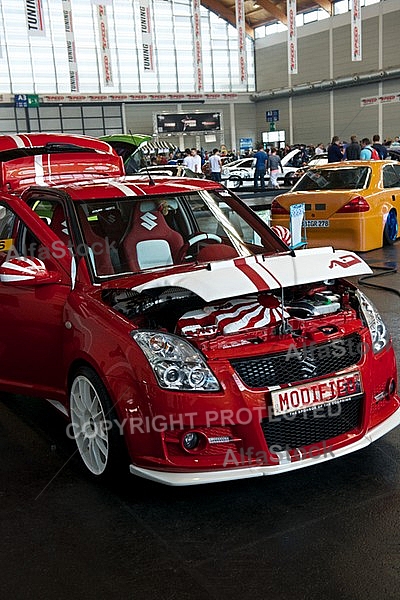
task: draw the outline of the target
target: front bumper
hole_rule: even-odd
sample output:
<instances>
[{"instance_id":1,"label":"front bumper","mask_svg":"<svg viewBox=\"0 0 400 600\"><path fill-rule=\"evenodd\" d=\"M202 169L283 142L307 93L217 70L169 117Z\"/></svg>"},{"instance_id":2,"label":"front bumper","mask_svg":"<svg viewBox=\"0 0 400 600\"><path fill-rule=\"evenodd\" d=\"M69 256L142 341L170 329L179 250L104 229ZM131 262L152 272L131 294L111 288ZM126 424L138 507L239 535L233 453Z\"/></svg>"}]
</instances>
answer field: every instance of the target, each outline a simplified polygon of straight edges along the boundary
<instances>
[{"instance_id":1,"label":"front bumper","mask_svg":"<svg viewBox=\"0 0 400 600\"><path fill-rule=\"evenodd\" d=\"M350 444L335 450L329 450L325 453L317 456L311 456L291 463L290 456L285 452L279 453L279 464L248 467L228 468L223 470L196 472L169 472L153 470L130 465L130 473L160 483L173 486L183 486L222 482L276 474L318 464L334 458L338 458L366 447L396 427L400 424L400 407L393 414L380 424L370 429L365 436Z\"/></svg>"}]
</instances>

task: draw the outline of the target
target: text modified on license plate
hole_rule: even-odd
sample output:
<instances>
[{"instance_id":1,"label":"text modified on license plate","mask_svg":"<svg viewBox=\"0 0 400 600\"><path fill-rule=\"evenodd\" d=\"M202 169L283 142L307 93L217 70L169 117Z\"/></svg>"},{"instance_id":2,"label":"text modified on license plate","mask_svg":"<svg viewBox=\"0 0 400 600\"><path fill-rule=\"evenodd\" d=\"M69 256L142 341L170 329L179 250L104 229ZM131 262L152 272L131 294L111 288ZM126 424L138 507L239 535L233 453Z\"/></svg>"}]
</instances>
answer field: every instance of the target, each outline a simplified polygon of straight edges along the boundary
<instances>
[{"instance_id":1,"label":"text modified on license plate","mask_svg":"<svg viewBox=\"0 0 400 600\"><path fill-rule=\"evenodd\" d=\"M308 382L295 386L291 386L277 390L271 391L272 404L274 415L277 416L311 408L315 408L321 405L342 401L363 392L359 370L346 374L312 382Z\"/></svg>"},{"instance_id":2,"label":"text modified on license plate","mask_svg":"<svg viewBox=\"0 0 400 600\"><path fill-rule=\"evenodd\" d=\"M305 220L304 222L304 226L308 228L328 228L330 225L329 220L318 220L314 219L316 220Z\"/></svg>"}]
</instances>

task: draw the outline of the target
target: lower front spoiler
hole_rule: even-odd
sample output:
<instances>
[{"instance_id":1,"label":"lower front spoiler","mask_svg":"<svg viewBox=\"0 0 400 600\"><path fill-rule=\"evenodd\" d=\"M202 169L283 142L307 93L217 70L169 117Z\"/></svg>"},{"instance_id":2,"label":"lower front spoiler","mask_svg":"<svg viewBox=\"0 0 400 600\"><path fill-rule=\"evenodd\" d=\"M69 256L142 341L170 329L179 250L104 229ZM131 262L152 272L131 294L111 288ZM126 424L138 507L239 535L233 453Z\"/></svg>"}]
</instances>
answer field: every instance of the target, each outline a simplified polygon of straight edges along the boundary
<instances>
[{"instance_id":1,"label":"lower front spoiler","mask_svg":"<svg viewBox=\"0 0 400 600\"><path fill-rule=\"evenodd\" d=\"M248 467L228 468L221 470L197 472L176 472L160 471L138 467L130 464L130 472L135 475L160 483L173 486L183 486L230 481L277 474L317 464L346 455L366 447L393 429L400 424L400 407L392 415L383 422L370 430L367 434L353 443L333 451L327 445L325 453L314 457L309 457L293 462L289 459L287 453L279 453L279 464Z\"/></svg>"}]
</instances>

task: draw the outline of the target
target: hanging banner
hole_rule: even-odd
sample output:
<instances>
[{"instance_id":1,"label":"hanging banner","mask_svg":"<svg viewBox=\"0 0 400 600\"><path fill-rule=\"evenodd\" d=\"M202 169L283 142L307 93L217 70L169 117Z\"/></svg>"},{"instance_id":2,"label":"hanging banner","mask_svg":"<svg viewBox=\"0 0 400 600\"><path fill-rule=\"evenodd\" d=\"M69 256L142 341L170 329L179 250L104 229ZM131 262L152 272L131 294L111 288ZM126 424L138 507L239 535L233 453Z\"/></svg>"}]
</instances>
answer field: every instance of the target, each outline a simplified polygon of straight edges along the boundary
<instances>
[{"instance_id":1,"label":"hanging banner","mask_svg":"<svg viewBox=\"0 0 400 600\"><path fill-rule=\"evenodd\" d=\"M154 49L152 31L151 25L150 4L149 0L139 0L140 22L141 27L142 45L144 71L149 72L154 72Z\"/></svg>"},{"instance_id":2,"label":"hanging banner","mask_svg":"<svg viewBox=\"0 0 400 600\"><path fill-rule=\"evenodd\" d=\"M287 0L288 40L288 74L298 74L297 53L297 36L296 19L297 13L296 0Z\"/></svg>"},{"instance_id":3,"label":"hanging banner","mask_svg":"<svg viewBox=\"0 0 400 600\"><path fill-rule=\"evenodd\" d=\"M352 47L352 61L362 61L362 35L361 12L361 5L360 0L352 0L351 9L351 25Z\"/></svg>"},{"instance_id":4,"label":"hanging banner","mask_svg":"<svg viewBox=\"0 0 400 600\"><path fill-rule=\"evenodd\" d=\"M193 9L194 27L193 32L194 38L195 60L195 88L196 92L203 92L203 69L202 52L201 29L201 4L200 0L193 0Z\"/></svg>"},{"instance_id":5,"label":"hanging banner","mask_svg":"<svg viewBox=\"0 0 400 600\"><path fill-rule=\"evenodd\" d=\"M79 92L78 71L77 67L75 43L73 27L72 16L71 0L62 0L64 20L64 27L65 29L69 68L71 92Z\"/></svg>"},{"instance_id":6,"label":"hanging banner","mask_svg":"<svg viewBox=\"0 0 400 600\"><path fill-rule=\"evenodd\" d=\"M239 83L242 85L247 85L247 73L246 50L245 22L245 4L244 0L235 0L236 20L236 26L238 37L238 50L239 72Z\"/></svg>"},{"instance_id":7,"label":"hanging banner","mask_svg":"<svg viewBox=\"0 0 400 600\"><path fill-rule=\"evenodd\" d=\"M28 32L28 36L45 36L44 18L43 11L42 0L24 0Z\"/></svg>"},{"instance_id":8,"label":"hanging banner","mask_svg":"<svg viewBox=\"0 0 400 600\"><path fill-rule=\"evenodd\" d=\"M400 102L400 93L392 93L381 96L365 97L360 99L360 107L372 106L376 106L381 104L398 103Z\"/></svg>"},{"instance_id":9,"label":"hanging banner","mask_svg":"<svg viewBox=\"0 0 400 600\"><path fill-rule=\"evenodd\" d=\"M144 94L140 93L134 94L108 93L96 94L91 93L87 94L57 94L39 95L39 103L100 103L104 102L145 103L156 103L162 101L166 101L174 103L184 101L210 101L214 103L215 101L226 104L234 102L239 102L243 104L248 104L249 100L249 94L225 93L207 93L203 94L193 93L156 93ZM6 103L15 102L15 95L10 95L0 94L0 103ZM203 130L206 125L214 128L210 118L203 125ZM215 113L211 116L215 117Z\"/></svg>"},{"instance_id":10,"label":"hanging banner","mask_svg":"<svg viewBox=\"0 0 400 600\"><path fill-rule=\"evenodd\" d=\"M112 6L113 0L91 0L92 5L97 5Z\"/></svg>"},{"instance_id":11,"label":"hanging banner","mask_svg":"<svg viewBox=\"0 0 400 600\"><path fill-rule=\"evenodd\" d=\"M103 77L103 82L105 86L112 86L113 84L111 64L111 59L109 43L108 24L106 10L106 6L102 4L98 4L96 9L97 15L97 22L100 44L100 50L101 62Z\"/></svg>"}]
</instances>

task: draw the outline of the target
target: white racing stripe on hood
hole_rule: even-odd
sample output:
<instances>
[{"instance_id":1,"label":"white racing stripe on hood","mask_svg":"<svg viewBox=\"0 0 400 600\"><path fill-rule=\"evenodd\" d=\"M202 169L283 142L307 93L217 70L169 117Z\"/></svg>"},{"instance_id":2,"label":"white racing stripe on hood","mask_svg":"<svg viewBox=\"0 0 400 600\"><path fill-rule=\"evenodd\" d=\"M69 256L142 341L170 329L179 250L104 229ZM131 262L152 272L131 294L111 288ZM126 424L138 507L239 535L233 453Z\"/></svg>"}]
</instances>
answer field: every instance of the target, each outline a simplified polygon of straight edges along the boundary
<instances>
[{"instance_id":1,"label":"white racing stripe on hood","mask_svg":"<svg viewBox=\"0 0 400 600\"><path fill-rule=\"evenodd\" d=\"M132 288L138 292L160 287L179 287L187 289L201 297L204 301L209 302L235 296L245 295L260 291L304 284L329 279L344 277L356 276L372 272L369 266L358 256L352 252L344 250L335 251L330 247L314 248L296 251L295 256L285 255L268 256L264 258L260 255L239 259L234 259L210 263L209 268L200 269L171 275L157 277L146 283Z\"/></svg>"}]
</instances>

